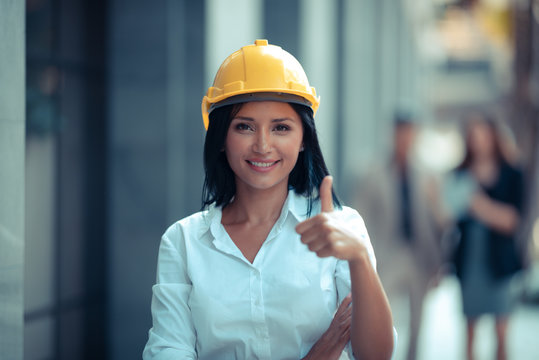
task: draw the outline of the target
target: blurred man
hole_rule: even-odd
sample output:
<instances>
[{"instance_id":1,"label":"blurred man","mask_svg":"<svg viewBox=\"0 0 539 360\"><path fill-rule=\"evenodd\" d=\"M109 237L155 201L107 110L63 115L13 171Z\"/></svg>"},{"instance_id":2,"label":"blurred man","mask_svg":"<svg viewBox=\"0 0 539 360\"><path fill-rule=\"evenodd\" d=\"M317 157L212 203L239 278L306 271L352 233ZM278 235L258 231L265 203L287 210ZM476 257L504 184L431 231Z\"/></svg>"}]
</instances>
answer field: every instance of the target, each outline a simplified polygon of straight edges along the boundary
<instances>
[{"instance_id":1,"label":"blurred man","mask_svg":"<svg viewBox=\"0 0 539 360\"><path fill-rule=\"evenodd\" d=\"M439 272L442 257L439 245L439 237L428 195L429 180L412 161L412 151L416 129L411 117L404 114L396 114L394 126L394 150L388 161L371 169L361 184L359 202L357 206L365 220L378 258L378 272L393 308L397 298L404 295L409 299L410 320L408 360L416 359L417 342L421 321L423 301L430 285Z\"/></svg>"}]
</instances>

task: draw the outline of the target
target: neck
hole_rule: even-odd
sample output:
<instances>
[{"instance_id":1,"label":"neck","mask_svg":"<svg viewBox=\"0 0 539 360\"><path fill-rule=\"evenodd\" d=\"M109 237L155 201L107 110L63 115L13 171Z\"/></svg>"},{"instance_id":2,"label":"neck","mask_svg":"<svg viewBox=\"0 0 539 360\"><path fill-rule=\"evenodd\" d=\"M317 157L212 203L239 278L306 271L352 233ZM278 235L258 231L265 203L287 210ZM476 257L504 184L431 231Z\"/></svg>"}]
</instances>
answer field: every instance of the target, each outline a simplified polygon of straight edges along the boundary
<instances>
[{"instance_id":1,"label":"neck","mask_svg":"<svg viewBox=\"0 0 539 360\"><path fill-rule=\"evenodd\" d=\"M280 215L283 206L288 194L288 185L286 180L281 183L271 188L262 190L249 187L242 183L236 183L236 193L233 202L223 210L223 223L245 223L258 224L270 221L275 222Z\"/></svg>"},{"instance_id":2,"label":"neck","mask_svg":"<svg viewBox=\"0 0 539 360\"><path fill-rule=\"evenodd\" d=\"M404 172L407 168L408 163L407 156L402 154L397 154L399 153L395 154L394 160L397 167L400 172Z\"/></svg>"},{"instance_id":3,"label":"neck","mask_svg":"<svg viewBox=\"0 0 539 360\"><path fill-rule=\"evenodd\" d=\"M485 154L479 154L475 155L472 159L472 165L480 165L496 163L495 157L491 154Z\"/></svg>"}]
</instances>

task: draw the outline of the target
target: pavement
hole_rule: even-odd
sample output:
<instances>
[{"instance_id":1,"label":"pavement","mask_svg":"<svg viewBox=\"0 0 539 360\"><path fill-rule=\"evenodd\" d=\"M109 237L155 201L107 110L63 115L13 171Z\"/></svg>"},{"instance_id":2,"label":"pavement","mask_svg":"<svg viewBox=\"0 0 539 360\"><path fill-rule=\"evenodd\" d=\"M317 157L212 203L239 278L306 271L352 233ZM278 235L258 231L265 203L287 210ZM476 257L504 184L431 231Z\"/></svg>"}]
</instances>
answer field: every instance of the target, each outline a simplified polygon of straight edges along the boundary
<instances>
[{"instance_id":1,"label":"pavement","mask_svg":"<svg viewBox=\"0 0 539 360\"><path fill-rule=\"evenodd\" d=\"M465 319L462 313L459 286L457 279L453 276L446 276L437 287L430 291L425 300L423 318L419 339L417 360L465 360L465 350L466 334ZM518 301L510 318L510 322L507 336L508 360L539 360L539 302L523 301ZM476 333L475 360L495 360L496 341L493 317L485 316L478 320ZM395 326L399 335L398 347L394 360L406 360L409 315L407 309L408 304L404 298L393 304ZM529 284L528 275L524 278L516 279L514 288L516 294L522 294L523 284Z\"/></svg>"}]
</instances>

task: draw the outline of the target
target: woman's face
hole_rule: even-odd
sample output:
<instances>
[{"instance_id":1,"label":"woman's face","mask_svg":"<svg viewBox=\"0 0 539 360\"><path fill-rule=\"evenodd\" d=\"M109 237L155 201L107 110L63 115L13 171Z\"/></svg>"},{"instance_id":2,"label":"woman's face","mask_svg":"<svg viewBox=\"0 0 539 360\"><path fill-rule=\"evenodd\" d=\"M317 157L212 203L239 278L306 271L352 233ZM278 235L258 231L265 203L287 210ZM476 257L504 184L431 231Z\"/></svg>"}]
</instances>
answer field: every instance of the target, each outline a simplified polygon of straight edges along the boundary
<instances>
[{"instance_id":1,"label":"woman's face","mask_svg":"<svg viewBox=\"0 0 539 360\"><path fill-rule=\"evenodd\" d=\"M288 186L288 177L295 165L302 146L303 136L303 127L300 117L288 103L269 101L263 102L249 102L244 104L232 120L230 124L225 142L225 151L228 162L235 175L237 188L244 186L249 188L262 190L271 188L278 185Z\"/></svg>"},{"instance_id":2,"label":"woman's face","mask_svg":"<svg viewBox=\"0 0 539 360\"><path fill-rule=\"evenodd\" d=\"M470 149L473 155L477 157L482 157L489 156L493 155L494 151L494 136L490 127L487 123L477 120L473 120L469 126L468 134L468 138Z\"/></svg>"}]
</instances>

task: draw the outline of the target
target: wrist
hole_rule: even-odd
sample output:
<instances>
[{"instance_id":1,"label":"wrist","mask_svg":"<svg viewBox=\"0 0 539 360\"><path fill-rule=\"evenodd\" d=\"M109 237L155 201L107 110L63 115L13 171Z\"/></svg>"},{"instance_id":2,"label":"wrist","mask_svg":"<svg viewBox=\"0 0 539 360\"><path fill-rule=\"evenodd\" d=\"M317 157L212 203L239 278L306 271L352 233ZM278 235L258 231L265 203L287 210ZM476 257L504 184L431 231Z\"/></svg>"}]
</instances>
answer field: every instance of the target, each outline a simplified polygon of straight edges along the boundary
<instances>
[{"instance_id":1,"label":"wrist","mask_svg":"<svg viewBox=\"0 0 539 360\"><path fill-rule=\"evenodd\" d=\"M359 268L367 266L370 266L370 259L366 250L365 248L364 250L360 250L356 255L348 260L349 266L352 268Z\"/></svg>"}]
</instances>

